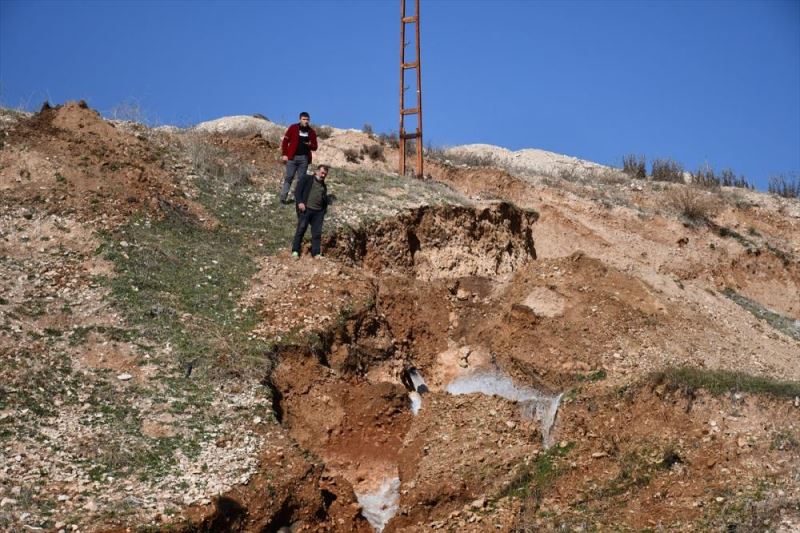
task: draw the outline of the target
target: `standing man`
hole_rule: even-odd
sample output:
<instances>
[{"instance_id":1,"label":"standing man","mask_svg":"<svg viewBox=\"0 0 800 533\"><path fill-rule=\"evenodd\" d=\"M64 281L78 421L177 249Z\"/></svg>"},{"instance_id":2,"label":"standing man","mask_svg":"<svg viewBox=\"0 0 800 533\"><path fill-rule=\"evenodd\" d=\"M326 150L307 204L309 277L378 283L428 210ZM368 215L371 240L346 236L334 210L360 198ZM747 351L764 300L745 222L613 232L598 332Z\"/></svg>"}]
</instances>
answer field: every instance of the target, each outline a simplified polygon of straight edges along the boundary
<instances>
[{"instance_id":1,"label":"standing man","mask_svg":"<svg viewBox=\"0 0 800 533\"><path fill-rule=\"evenodd\" d=\"M317 150L317 136L315 130L309 126L310 116L307 112L301 112L299 116L299 123L291 125L286 131L282 141L282 160L287 165L280 197L280 201L285 204L289 202L288 197L291 185L296 175L300 177L305 176L308 167L312 159L312 152Z\"/></svg>"},{"instance_id":2,"label":"standing man","mask_svg":"<svg viewBox=\"0 0 800 533\"><path fill-rule=\"evenodd\" d=\"M298 181L295 191L295 198L298 217L298 223L292 246L292 255L294 259L298 259L300 254L302 240L309 225L311 226L311 257L319 256L321 251L321 237L323 221L329 202L325 179L329 170L328 165L320 165L314 175L305 174Z\"/></svg>"}]
</instances>

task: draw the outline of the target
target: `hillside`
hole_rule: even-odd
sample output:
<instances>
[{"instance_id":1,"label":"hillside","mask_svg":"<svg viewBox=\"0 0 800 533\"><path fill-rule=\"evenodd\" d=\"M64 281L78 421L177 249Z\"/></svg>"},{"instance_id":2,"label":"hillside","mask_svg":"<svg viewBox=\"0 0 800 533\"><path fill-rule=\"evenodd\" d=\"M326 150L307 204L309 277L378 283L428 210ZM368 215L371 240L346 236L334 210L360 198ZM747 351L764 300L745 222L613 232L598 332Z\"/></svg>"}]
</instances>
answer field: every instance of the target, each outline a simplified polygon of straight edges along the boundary
<instances>
[{"instance_id":1,"label":"hillside","mask_svg":"<svg viewBox=\"0 0 800 533\"><path fill-rule=\"evenodd\" d=\"M283 172L278 141L284 127L256 117L228 117L186 130L106 120L81 101L29 114L0 111L0 530L97 531L521 531L558 530L790 531L800 529L800 201L743 189L632 179L619 170L539 150L510 151L481 144L426 153L426 179L398 176L392 138L327 127L314 161L334 166L328 179L335 201L325 221L324 258L292 260L288 250L296 219L294 210L276 199Z\"/></svg>"}]
</instances>

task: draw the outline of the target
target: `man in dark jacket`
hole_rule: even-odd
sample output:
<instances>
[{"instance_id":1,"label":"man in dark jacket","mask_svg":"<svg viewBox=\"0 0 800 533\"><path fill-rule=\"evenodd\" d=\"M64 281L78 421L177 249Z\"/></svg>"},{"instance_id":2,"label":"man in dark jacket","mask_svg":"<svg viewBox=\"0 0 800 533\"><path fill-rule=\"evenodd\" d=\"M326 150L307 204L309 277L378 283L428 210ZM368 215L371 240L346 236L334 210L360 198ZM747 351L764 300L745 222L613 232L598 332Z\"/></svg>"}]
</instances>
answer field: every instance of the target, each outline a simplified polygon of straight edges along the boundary
<instances>
[{"instance_id":1,"label":"man in dark jacket","mask_svg":"<svg viewBox=\"0 0 800 533\"><path fill-rule=\"evenodd\" d=\"M323 221L329 202L325 179L329 170L327 165L320 165L314 175L306 174L299 179L295 191L295 199L298 218L298 223L292 246L292 257L298 260L300 253L302 240L309 225L311 226L311 256L315 257L320 255L321 239Z\"/></svg>"},{"instance_id":2,"label":"man in dark jacket","mask_svg":"<svg viewBox=\"0 0 800 533\"><path fill-rule=\"evenodd\" d=\"M315 130L309 125L310 115L306 112L301 112L299 116L299 123L291 125L286 131L282 141L282 160L287 165L280 197L281 203L289 203L288 197L291 185L296 175L300 177L305 176L308 166L312 160L312 152L317 150L317 136Z\"/></svg>"}]
</instances>

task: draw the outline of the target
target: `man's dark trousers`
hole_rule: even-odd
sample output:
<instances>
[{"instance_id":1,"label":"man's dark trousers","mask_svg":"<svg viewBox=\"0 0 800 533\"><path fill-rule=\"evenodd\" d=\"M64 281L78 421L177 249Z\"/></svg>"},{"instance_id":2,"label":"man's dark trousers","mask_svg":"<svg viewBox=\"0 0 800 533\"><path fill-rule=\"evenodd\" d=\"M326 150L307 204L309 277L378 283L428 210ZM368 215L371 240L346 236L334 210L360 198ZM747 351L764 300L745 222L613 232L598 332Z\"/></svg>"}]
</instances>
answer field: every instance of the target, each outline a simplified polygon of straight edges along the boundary
<instances>
[{"instance_id":1,"label":"man's dark trousers","mask_svg":"<svg viewBox=\"0 0 800 533\"><path fill-rule=\"evenodd\" d=\"M309 225L311 226L311 253L312 257L319 255L321 248L321 238L323 222L325 210L315 210L307 209L303 212L298 213L298 223L292 246L292 251L300 254L301 244L302 240Z\"/></svg>"}]
</instances>

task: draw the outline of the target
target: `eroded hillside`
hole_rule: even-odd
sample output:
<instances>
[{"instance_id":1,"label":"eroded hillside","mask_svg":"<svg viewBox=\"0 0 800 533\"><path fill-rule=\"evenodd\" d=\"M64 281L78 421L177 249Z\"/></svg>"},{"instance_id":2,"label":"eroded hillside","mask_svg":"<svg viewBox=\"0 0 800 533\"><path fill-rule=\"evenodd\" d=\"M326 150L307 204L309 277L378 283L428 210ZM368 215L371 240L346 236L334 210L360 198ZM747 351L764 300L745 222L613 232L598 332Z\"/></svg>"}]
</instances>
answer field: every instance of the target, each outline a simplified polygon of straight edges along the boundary
<instances>
[{"instance_id":1,"label":"eroded hillside","mask_svg":"<svg viewBox=\"0 0 800 533\"><path fill-rule=\"evenodd\" d=\"M325 223L324 259L293 261L287 251L294 228L294 210L276 201L282 171L274 123L243 117L195 130L151 129L138 124L106 121L84 104L71 103L30 115L2 111L0 138L0 526L5 529L81 530L292 531L527 531L565 529L791 531L800 522L800 202L749 191L634 180L613 169L546 156L558 175L504 152L493 160L482 145L477 158L430 153L425 181L391 174L397 155L389 140L358 132L332 129L315 160L334 164L329 186L336 199Z\"/></svg>"}]
</instances>

